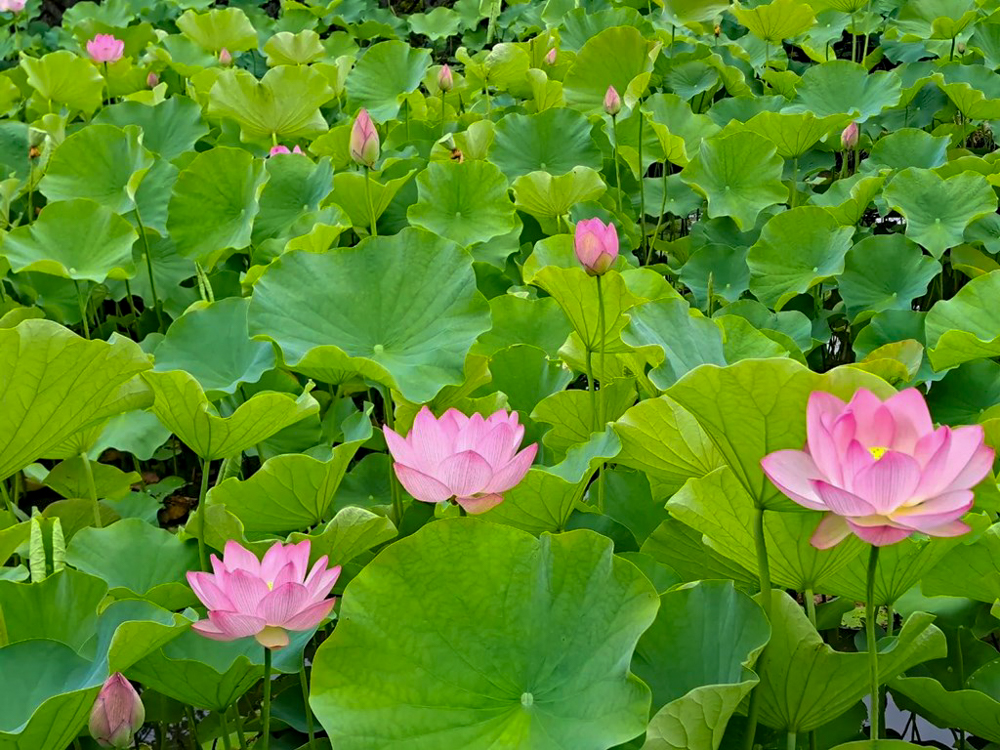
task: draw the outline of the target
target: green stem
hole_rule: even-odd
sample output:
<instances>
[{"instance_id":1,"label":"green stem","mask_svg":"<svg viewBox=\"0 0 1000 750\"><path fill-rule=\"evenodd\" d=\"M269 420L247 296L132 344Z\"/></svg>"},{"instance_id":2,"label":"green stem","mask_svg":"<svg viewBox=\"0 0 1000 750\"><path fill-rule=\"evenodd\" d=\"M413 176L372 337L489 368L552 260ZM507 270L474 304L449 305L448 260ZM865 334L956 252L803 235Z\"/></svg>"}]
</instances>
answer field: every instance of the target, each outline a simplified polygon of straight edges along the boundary
<instances>
[{"instance_id":1,"label":"green stem","mask_svg":"<svg viewBox=\"0 0 1000 750\"><path fill-rule=\"evenodd\" d=\"M200 567L204 571L209 571L208 562L207 547L205 539L207 524L207 509L205 506L205 500L208 489L209 474L211 459L205 458L202 462L202 474L198 505L198 510L200 517L200 532L198 538Z\"/></svg>"},{"instance_id":2,"label":"green stem","mask_svg":"<svg viewBox=\"0 0 1000 750\"><path fill-rule=\"evenodd\" d=\"M241 750L248 750L248 745L244 730L244 720L238 709L236 712L236 721L235 719L237 737Z\"/></svg>"},{"instance_id":3,"label":"green stem","mask_svg":"<svg viewBox=\"0 0 1000 750\"><path fill-rule=\"evenodd\" d=\"M815 596L813 591L811 588L807 588L804 593L804 597L807 615L814 628L816 628L817 624L815 601Z\"/></svg>"},{"instance_id":4,"label":"green stem","mask_svg":"<svg viewBox=\"0 0 1000 750\"><path fill-rule=\"evenodd\" d=\"M644 263L648 266L650 251L647 243L644 180L645 171L643 167L643 115L641 109L641 104L637 104L637 109L639 117L638 132L638 149L639 175L640 209L641 243L645 248L644 259Z\"/></svg>"},{"instance_id":5,"label":"green stem","mask_svg":"<svg viewBox=\"0 0 1000 750\"><path fill-rule=\"evenodd\" d=\"M797 738L796 733L793 731L787 733L786 746L787 750L796 750L797 742L796 743Z\"/></svg>"},{"instance_id":6,"label":"green stem","mask_svg":"<svg viewBox=\"0 0 1000 750\"><path fill-rule=\"evenodd\" d=\"M223 746L226 750L233 750L231 739L231 731L229 727L227 716L227 710L219 711L219 717L221 729L221 734Z\"/></svg>"},{"instance_id":7,"label":"green stem","mask_svg":"<svg viewBox=\"0 0 1000 750\"><path fill-rule=\"evenodd\" d=\"M606 323L601 278L601 274L595 277L597 285L599 328L600 341L599 346L599 363L601 379L600 388L598 396L599 401L598 426L599 430L606 430L607 418L606 389L607 385L605 356L606 342L606 334L605 329ZM604 480L605 468L603 464L599 467L598 480L598 510L603 513L605 484Z\"/></svg>"},{"instance_id":8,"label":"green stem","mask_svg":"<svg viewBox=\"0 0 1000 750\"><path fill-rule=\"evenodd\" d=\"M402 521L403 509L399 483L397 478L391 460L389 466L389 480L394 521L398 527ZM384 422L389 429L395 430L394 411L391 393L391 390L387 385L382 392L383 398L383 412Z\"/></svg>"},{"instance_id":9,"label":"green stem","mask_svg":"<svg viewBox=\"0 0 1000 750\"><path fill-rule=\"evenodd\" d=\"M196 749L201 747L198 737L197 726L197 720L192 706L188 705L185 708L188 721L188 730L191 738Z\"/></svg>"},{"instance_id":10,"label":"green stem","mask_svg":"<svg viewBox=\"0 0 1000 750\"><path fill-rule=\"evenodd\" d=\"M84 466L84 472L92 505L94 517L94 524L96 528L102 528L102 524L99 501L98 500L96 487L89 457L85 451L79 454Z\"/></svg>"},{"instance_id":11,"label":"green stem","mask_svg":"<svg viewBox=\"0 0 1000 750\"><path fill-rule=\"evenodd\" d=\"M371 199L370 182L370 168L365 165L365 192L370 224L370 235L374 237L377 236L376 219Z\"/></svg>"},{"instance_id":12,"label":"green stem","mask_svg":"<svg viewBox=\"0 0 1000 750\"><path fill-rule=\"evenodd\" d=\"M856 62L857 41L857 37L855 31L855 17L854 13L851 13L851 32L852 40L851 61Z\"/></svg>"},{"instance_id":13,"label":"green stem","mask_svg":"<svg viewBox=\"0 0 1000 750\"><path fill-rule=\"evenodd\" d=\"M87 305L84 300L78 280L74 279L73 281L76 291L78 304L84 330L84 336L88 341L90 338L90 331L87 313Z\"/></svg>"},{"instance_id":14,"label":"green stem","mask_svg":"<svg viewBox=\"0 0 1000 750\"><path fill-rule=\"evenodd\" d=\"M874 741L880 737L880 707L878 655L876 636L876 629L875 580L877 569L879 553L879 547L872 544L869 558L867 574L866 599L866 636L869 659L870 685L870 738Z\"/></svg>"},{"instance_id":15,"label":"green stem","mask_svg":"<svg viewBox=\"0 0 1000 750\"><path fill-rule=\"evenodd\" d=\"M27 198L28 206L28 222L29 226L33 222L35 213L34 208L34 160L29 156L29 171L28 194Z\"/></svg>"},{"instance_id":16,"label":"green stem","mask_svg":"<svg viewBox=\"0 0 1000 750\"><path fill-rule=\"evenodd\" d=\"M952 39L949 58L949 61L953 61L954 57L954 54L956 46L956 41L957 37L953 37Z\"/></svg>"},{"instance_id":17,"label":"green stem","mask_svg":"<svg viewBox=\"0 0 1000 750\"><path fill-rule=\"evenodd\" d=\"M264 662L262 717L262 729L261 746L262 750L268 750L270 739L271 686L272 658L271 650L265 647Z\"/></svg>"},{"instance_id":18,"label":"green stem","mask_svg":"<svg viewBox=\"0 0 1000 750\"><path fill-rule=\"evenodd\" d=\"M613 134L614 141L613 146L613 158L615 171L617 194L617 205L619 217L622 213L622 188L620 176L620 170L618 160L618 145L617 122L617 117L612 114Z\"/></svg>"},{"instance_id":19,"label":"green stem","mask_svg":"<svg viewBox=\"0 0 1000 750\"><path fill-rule=\"evenodd\" d=\"M445 126L445 115L446 93L442 88L441 93L441 128L442 136L446 133Z\"/></svg>"},{"instance_id":20,"label":"green stem","mask_svg":"<svg viewBox=\"0 0 1000 750\"><path fill-rule=\"evenodd\" d=\"M303 663L300 672L300 679L304 703L308 738L308 745L311 750L315 750L315 737L313 720L313 716L309 702L309 697L308 680L306 670L305 660L303 658Z\"/></svg>"},{"instance_id":21,"label":"green stem","mask_svg":"<svg viewBox=\"0 0 1000 750\"><path fill-rule=\"evenodd\" d=\"M153 298L153 304L158 324L158 331L165 332L160 303L157 295L151 255L148 240L138 207L135 207L134 212L142 241L146 262L151 294Z\"/></svg>"},{"instance_id":22,"label":"green stem","mask_svg":"<svg viewBox=\"0 0 1000 750\"><path fill-rule=\"evenodd\" d=\"M798 167L798 156L793 159L793 164L790 199L790 208L795 208L797 200L797 189Z\"/></svg>"},{"instance_id":23,"label":"green stem","mask_svg":"<svg viewBox=\"0 0 1000 750\"><path fill-rule=\"evenodd\" d=\"M22 520L28 520L13 501L8 493L4 480L0 480L0 493L9 512L13 514L15 518Z\"/></svg>"},{"instance_id":24,"label":"green stem","mask_svg":"<svg viewBox=\"0 0 1000 750\"><path fill-rule=\"evenodd\" d=\"M667 201L667 181L669 174L669 162L665 160L663 163L662 176L662 191L661 204L657 221L649 246L647 257L647 265L650 263L654 241L659 238L660 231Z\"/></svg>"},{"instance_id":25,"label":"green stem","mask_svg":"<svg viewBox=\"0 0 1000 750\"><path fill-rule=\"evenodd\" d=\"M770 574L766 546L763 508L756 508L755 513L755 543L762 603L765 614L769 622L771 621L772 598ZM759 685L751 692L749 705L744 746L745 750L753 750L760 707L760 692ZM766 647L758 659L757 670L759 675L767 654Z\"/></svg>"},{"instance_id":26,"label":"green stem","mask_svg":"<svg viewBox=\"0 0 1000 750\"><path fill-rule=\"evenodd\" d=\"M599 414L597 405L593 371L592 362L592 350L588 344L585 357L585 363L592 416L592 431L597 432L599 421Z\"/></svg>"}]
</instances>

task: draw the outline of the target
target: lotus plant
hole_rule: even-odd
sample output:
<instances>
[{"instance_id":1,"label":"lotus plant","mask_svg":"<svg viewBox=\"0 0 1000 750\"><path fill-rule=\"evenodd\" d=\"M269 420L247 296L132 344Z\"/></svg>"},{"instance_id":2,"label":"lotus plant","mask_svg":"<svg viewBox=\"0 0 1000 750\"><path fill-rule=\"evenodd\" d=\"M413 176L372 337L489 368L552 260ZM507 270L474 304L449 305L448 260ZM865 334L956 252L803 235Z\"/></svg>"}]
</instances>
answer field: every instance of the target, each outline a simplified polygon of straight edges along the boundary
<instances>
[{"instance_id":1,"label":"lotus plant","mask_svg":"<svg viewBox=\"0 0 1000 750\"><path fill-rule=\"evenodd\" d=\"M444 64L439 71L437 80L439 88L444 92L451 91L454 86L454 81L452 72L448 64Z\"/></svg>"},{"instance_id":2,"label":"lotus plant","mask_svg":"<svg viewBox=\"0 0 1000 750\"><path fill-rule=\"evenodd\" d=\"M114 673L103 685L92 708L89 721L89 731L100 746L122 749L132 747L134 734L141 728L145 720L145 710L139 695L130 682L121 673Z\"/></svg>"},{"instance_id":3,"label":"lotus plant","mask_svg":"<svg viewBox=\"0 0 1000 750\"><path fill-rule=\"evenodd\" d=\"M232 65L233 61L232 55L227 48L224 47L220 49L218 54L218 58L220 65L227 67Z\"/></svg>"},{"instance_id":4,"label":"lotus plant","mask_svg":"<svg viewBox=\"0 0 1000 750\"><path fill-rule=\"evenodd\" d=\"M291 150L286 146L278 144L272 147L269 151L269 158L277 155L296 154L302 154L304 153L301 148L297 145Z\"/></svg>"},{"instance_id":5,"label":"lotus plant","mask_svg":"<svg viewBox=\"0 0 1000 750\"><path fill-rule=\"evenodd\" d=\"M110 34L98 34L86 43L86 48L89 55L94 62L106 64L116 62L122 58L124 51L124 41L118 39Z\"/></svg>"},{"instance_id":6,"label":"lotus plant","mask_svg":"<svg viewBox=\"0 0 1000 750\"><path fill-rule=\"evenodd\" d=\"M26 4L26 0L0 0L0 11L8 12L16 14L24 10Z\"/></svg>"},{"instance_id":7,"label":"lotus plant","mask_svg":"<svg viewBox=\"0 0 1000 750\"><path fill-rule=\"evenodd\" d=\"M376 218L371 199L370 184L370 171L380 156L380 146L379 135L369 114L363 107L358 113L352 126L349 142L349 148L352 159L364 168L365 174L365 188L369 217L370 235L377 236Z\"/></svg>"}]
</instances>

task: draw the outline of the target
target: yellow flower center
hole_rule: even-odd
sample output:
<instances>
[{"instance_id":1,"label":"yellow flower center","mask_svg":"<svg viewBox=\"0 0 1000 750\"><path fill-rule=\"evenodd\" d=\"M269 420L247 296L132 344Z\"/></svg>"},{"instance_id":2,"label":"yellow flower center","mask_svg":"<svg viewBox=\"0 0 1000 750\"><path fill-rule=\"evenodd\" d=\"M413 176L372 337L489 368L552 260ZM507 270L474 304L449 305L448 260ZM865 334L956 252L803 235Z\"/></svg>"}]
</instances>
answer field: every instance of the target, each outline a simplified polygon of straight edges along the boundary
<instances>
[{"instance_id":1,"label":"yellow flower center","mask_svg":"<svg viewBox=\"0 0 1000 750\"><path fill-rule=\"evenodd\" d=\"M267 581L266 584L269 590L273 590L274 586L274 583L271 581Z\"/></svg>"},{"instance_id":2,"label":"yellow flower center","mask_svg":"<svg viewBox=\"0 0 1000 750\"><path fill-rule=\"evenodd\" d=\"M876 446L867 448L874 459L879 460L890 450L886 447Z\"/></svg>"}]
</instances>

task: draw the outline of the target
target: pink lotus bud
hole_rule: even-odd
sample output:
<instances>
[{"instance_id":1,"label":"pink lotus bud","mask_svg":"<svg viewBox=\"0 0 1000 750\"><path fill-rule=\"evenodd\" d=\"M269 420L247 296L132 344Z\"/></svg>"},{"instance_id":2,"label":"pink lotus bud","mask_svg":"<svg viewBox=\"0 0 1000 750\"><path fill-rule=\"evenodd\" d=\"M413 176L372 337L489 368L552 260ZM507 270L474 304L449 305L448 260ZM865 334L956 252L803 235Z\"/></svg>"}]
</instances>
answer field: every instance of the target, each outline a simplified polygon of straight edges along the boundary
<instances>
[{"instance_id":1,"label":"pink lotus bud","mask_svg":"<svg viewBox=\"0 0 1000 750\"><path fill-rule=\"evenodd\" d=\"M159 84L159 78L155 71L150 71L147 77L146 81L149 88L154 88Z\"/></svg>"},{"instance_id":2,"label":"pink lotus bud","mask_svg":"<svg viewBox=\"0 0 1000 750\"><path fill-rule=\"evenodd\" d=\"M440 70L438 76L438 85L441 90L446 92L452 90L454 83L452 71L446 63Z\"/></svg>"},{"instance_id":3,"label":"pink lotus bud","mask_svg":"<svg viewBox=\"0 0 1000 750\"><path fill-rule=\"evenodd\" d=\"M380 145L378 133L366 109L362 108L359 112L353 124L350 136L350 152L353 159L358 163L370 168L378 160L380 153Z\"/></svg>"},{"instance_id":4,"label":"pink lotus bud","mask_svg":"<svg viewBox=\"0 0 1000 750\"><path fill-rule=\"evenodd\" d=\"M555 65L557 58L557 48L552 48L545 56L544 61L549 65Z\"/></svg>"},{"instance_id":5,"label":"pink lotus bud","mask_svg":"<svg viewBox=\"0 0 1000 750\"><path fill-rule=\"evenodd\" d=\"M132 746L134 733L141 728L145 719L145 710L139 695L129 681L121 673L116 673L105 682L93 706L89 722L90 733L100 746L122 749Z\"/></svg>"},{"instance_id":6,"label":"pink lotus bud","mask_svg":"<svg viewBox=\"0 0 1000 750\"><path fill-rule=\"evenodd\" d=\"M859 138L859 129L857 123L852 121L841 133L841 142L844 150L848 150L853 148L857 145Z\"/></svg>"},{"instance_id":7,"label":"pink lotus bud","mask_svg":"<svg viewBox=\"0 0 1000 750\"><path fill-rule=\"evenodd\" d=\"M231 53L229 52L227 48L223 47L219 52L218 57L220 64L224 66L229 66L232 64L233 60Z\"/></svg>"},{"instance_id":8,"label":"pink lotus bud","mask_svg":"<svg viewBox=\"0 0 1000 750\"><path fill-rule=\"evenodd\" d=\"M88 41L86 45L87 52L94 61L100 63L110 63L118 61L122 58L124 50L124 41L120 40L109 34L97 34L94 38Z\"/></svg>"},{"instance_id":9,"label":"pink lotus bud","mask_svg":"<svg viewBox=\"0 0 1000 750\"><path fill-rule=\"evenodd\" d=\"M272 147L269 152L269 156L273 157L273 156L281 154L289 154L292 152L286 146L278 144Z\"/></svg>"},{"instance_id":10,"label":"pink lotus bud","mask_svg":"<svg viewBox=\"0 0 1000 750\"><path fill-rule=\"evenodd\" d=\"M618 114L622 107L621 99L617 91L613 86L609 86L605 95L603 105L605 110L609 115L614 116Z\"/></svg>"},{"instance_id":11,"label":"pink lotus bud","mask_svg":"<svg viewBox=\"0 0 1000 750\"><path fill-rule=\"evenodd\" d=\"M576 256L589 275L596 276L603 275L612 266L619 254L619 242L616 228L613 222L605 224L598 218L580 221L576 224L574 240Z\"/></svg>"},{"instance_id":12,"label":"pink lotus bud","mask_svg":"<svg viewBox=\"0 0 1000 750\"><path fill-rule=\"evenodd\" d=\"M292 154L304 154L303 150L297 145L293 148Z\"/></svg>"},{"instance_id":13,"label":"pink lotus bud","mask_svg":"<svg viewBox=\"0 0 1000 750\"><path fill-rule=\"evenodd\" d=\"M26 0L0 0L0 11L15 13L21 12L24 8L26 4Z\"/></svg>"}]
</instances>

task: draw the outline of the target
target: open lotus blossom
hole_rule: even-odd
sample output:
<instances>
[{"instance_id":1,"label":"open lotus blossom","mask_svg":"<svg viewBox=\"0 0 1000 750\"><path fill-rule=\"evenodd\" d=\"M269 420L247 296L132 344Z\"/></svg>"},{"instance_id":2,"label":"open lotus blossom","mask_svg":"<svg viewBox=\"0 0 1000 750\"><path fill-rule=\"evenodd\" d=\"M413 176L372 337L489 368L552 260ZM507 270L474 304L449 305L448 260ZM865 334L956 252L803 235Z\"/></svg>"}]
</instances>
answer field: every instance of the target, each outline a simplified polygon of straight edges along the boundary
<instances>
[{"instance_id":1,"label":"open lotus blossom","mask_svg":"<svg viewBox=\"0 0 1000 750\"><path fill-rule=\"evenodd\" d=\"M453 499L470 514L483 513L503 501L502 493L514 487L524 478L536 455L538 444L532 444L518 452L524 433L524 427L519 424L517 412L498 411L484 419L479 413L468 417L455 409L450 409L437 419L426 405L418 414L408 435L404 438L388 427L384 428L385 437L394 461L396 475L405 489L417 500L430 503L438 503Z\"/></svg>"},{"instance_id":2,"label":"open lotus blossom","mask_svg":"<svg viewBox=\"0 0 1000 750\"><path fill-rule=\"evenodd\" d=\"M89 720L89 729L92 736L101 747L127 748L132 746L134 734L141 728L145 720L145 710L139 695L130 682L121 673L114 673L103 685L92 708Z\"/></svg>"},{"instance_id":3,"label":"open lotus blossom","mask_svg":"<svg viewBox=\"0 0 1000 750\"><path fill-rule=\"evenodd\" d=\"M118 39L110 34L98 34L86 43L87 52L94 61L100 63L110 63L118 61L122 58L124 51L124 41Z\"/></svg>"},{"instance_id":4,"label":"open lotus blossom","mask_svg":"<svg viewBox=\"0 0 1000 750\"><path fill-rule=\"evenodd\" d=\"M358 113L354 121L350 135L349 144L350 153L355 162L370 168L377 162L380 154L380 143L378 133L366 109L362 108Z\"/></svg>"},{"instance_id":5,"label":"open lotus blossom","mask_svg":"<svg viewBox=\"0 0 1000 750\"><path fill-rule=\"evenodd\" d=\"M269 156L273 156L281 154L303 154L302 150L297 144L292 151L286 146L278 144L272 147L269 152Z\"/></svg>"},{"instance_id":6,"label":"open lotus blossom","mask_svg":"<svg viewBox=\"0 0 1000 750\"><path fill-rule=\"evenodd\" d=\"M605 112L613 117L619 113L622 107L622 102L619 94L613 86L609 86L603 101Z\"/></svg>"},{"instance_id":7,"label":"open lotus blossom","mask_svg":"<svg viewBox=\"0 0 1000 750\"><path fill-rule=\"evenodd\" d=\"M208 618L195 623L192 628L209 639L229 641L252 636L266 648L279 649L289 644L288 631L305 631L316 627L330 613L335 599L326 599L341 573L340 566L327 569L328 559L324 554L309 571L310 542L306 540L296 544L285 545L277 541L259 562L255 555L234 541L227 542L222 561L215 554L210 558L214 573L192 572L187 573L188 581L195 593L208 610Z\"/></svg>"},{"instance_id":8,"label":"open lotus blossom","mask_svg":"<svg viewBox=\"0 0 1000 750\"><path fill-rule=\"evenodd\" d=\"M26 0L0 0L0 11L15 13L19 13L25 8Z\"/></svg>"},{"instance_id":9,"label":"open lotus blossom","mask_svg":"<svg viewBox=\"0 0 1000 750\"><path fill-rule=\"evenodd\" d=\"M606 224L598 218L582 220L575 225L574 241L575 255L590 276L599 276L607 272L618 257L619 251L619 244L616 226L611 222Z\"/></svg>"},{"instance_id":10,"label":"open lotus blossom","mask_svg":"<svg viewBox=\"0 0 1000 750\"><path fill-rule=\"evenodd\" d=\"M803 450L781 450L765 456L760 463L765 473L784 494L806 508L828 512L812 537L812 544L821 549L831 548L851 533L876 546L894 544L917 532L933 536L959 536L970 529L960 518L973 506L973 487L986 477L992 466L995 451L985 445L982 426L934 427L923 395L915 389L904 390L883 402L869 390L860 389L848 403L826 392L812 392L807 409L807 444Z\"/></svg>"}]
</instances>

